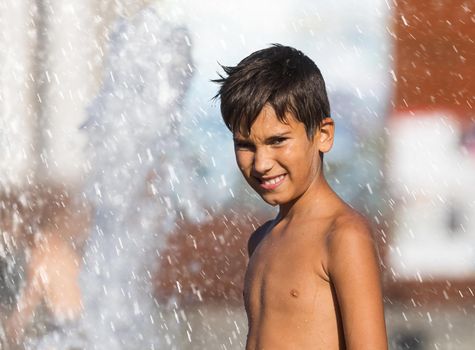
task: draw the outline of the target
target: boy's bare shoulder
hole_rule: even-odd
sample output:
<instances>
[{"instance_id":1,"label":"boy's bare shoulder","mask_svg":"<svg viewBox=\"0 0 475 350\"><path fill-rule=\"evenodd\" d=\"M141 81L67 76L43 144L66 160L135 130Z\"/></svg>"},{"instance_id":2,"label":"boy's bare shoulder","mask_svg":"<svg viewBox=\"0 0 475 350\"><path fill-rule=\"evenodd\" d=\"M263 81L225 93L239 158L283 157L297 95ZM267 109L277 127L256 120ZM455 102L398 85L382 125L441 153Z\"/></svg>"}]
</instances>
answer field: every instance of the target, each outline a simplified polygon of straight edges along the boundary
<instances>
[{"instance_id":1,"label":"boy's bare shoulder","mask_svg":"<svg viewBox=\"0 0 475 350\"><path fill-rule=\"evenodd\" d=\"M373 235L370 223L364 216L355 210L347 206L335 215L331 228L327 233L327 247L330 251L351 249L363 246L373 246L374 244Z\"/></svg>"},{"instance_id":2,"label":"boy's bare shoulder","mask_svg":"<svg viewBox=\"0 0 475 350\"><path fill-rule=\"evenodd\" d=\"M253 253L254 251L261 241L265 236L272 224L273 220L269 220L254 231L251 235L248 241L248 252L249 258Z\"/></svg>"},{"instance_id":3,"label":"boy's bare shoulder","mask_svg":"<svg viewBox=\"0 0 475 350\"><path fill-rule=\"evenodd\" d=\"M329 277L335 279L335 276L344 276L351 275L356 268L360 273L364 273L374 271L378 263L378 255L376 246L370 224L366 218L355 210L347 206L343 210L339 211L334 217L333 224L326 235L326 258L324 262L324 268Z\"/></svg>"}]
</instances>

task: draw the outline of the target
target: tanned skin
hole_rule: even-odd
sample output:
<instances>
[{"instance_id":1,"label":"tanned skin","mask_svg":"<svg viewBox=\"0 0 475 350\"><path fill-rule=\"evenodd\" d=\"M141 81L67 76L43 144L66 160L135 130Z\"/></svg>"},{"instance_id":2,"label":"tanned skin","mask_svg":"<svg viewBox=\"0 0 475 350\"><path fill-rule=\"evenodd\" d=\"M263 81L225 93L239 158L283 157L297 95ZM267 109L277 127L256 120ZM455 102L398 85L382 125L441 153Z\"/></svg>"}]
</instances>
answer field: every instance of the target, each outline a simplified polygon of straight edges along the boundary
<instances>
[{"instance_id":1,"label":"tanned skin","mask_svg":"<svg viewBox=\"0 0 475 350\"><path fill-rule=\"evenodd\" d=\"M240 132L234 133L235 151L237 163L246 180L267 203L280 206L277 218L266 223L253 233L249 241L249 262L245 276L244 299L249 325L246 350L288 350L292 349L333 350L387 350L387 342L380 279L379 262L369 225L363 217L341 200L329 186L322 171L322 154L330 150L333 143L334 125L332 119L326 118L311 139L307 135L304 125L288 113L286 123L280 122L271 107L266 105L257 117L248 135Z\"/></svg>"},{"instance_id":2,"label":"tanned skin","mask_svg":"<svg viewBox=\"0 0 475 350\"><path fill-rule=\"evenodd\" d=\"M23 241L24 247L29 249L30 255L26 269L26 282L21 291L18 302L13 311L9 316L5 324L6 339L11 349L22 348L22 343L25 335L25 331L33 320L35 312L40 304L44 302L49 312L59 321L65 321L77 319L82 311L82 303L79 282L79 275L81 259L72 243L73 241L84 240L88 231L89 221L89 210L80 213L68 207L63 213L55 215L51 220L51 224L42 227L41 238L37 241L23 232L16 232L17 240Z\"/></svg>"}]
</instances>

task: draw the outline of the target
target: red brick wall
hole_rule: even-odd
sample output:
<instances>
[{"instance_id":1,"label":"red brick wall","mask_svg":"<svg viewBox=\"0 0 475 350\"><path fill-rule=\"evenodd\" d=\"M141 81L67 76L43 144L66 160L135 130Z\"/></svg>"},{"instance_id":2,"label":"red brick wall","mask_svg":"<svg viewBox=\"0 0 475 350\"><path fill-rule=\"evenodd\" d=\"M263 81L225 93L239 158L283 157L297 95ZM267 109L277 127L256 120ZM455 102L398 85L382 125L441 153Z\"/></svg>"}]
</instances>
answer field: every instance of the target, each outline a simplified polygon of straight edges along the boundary
<instances>
[{"instance_id":1,"label":"red brick wall","mask_svg":"<svg viewBox=\"0 0 475 350\"><path fill-rule=\"evenodd\" d=\"M244 209L239 213L229 210L213 213L213 218L201 224L194 224L187 222L179 222L176 232L170 236L167 247L160 259L160 268L156 280L156 294L159 299L169 300L172 296L180 303L191 304L220 301L232 304L241 304L244 272L247 262L247 242L250 235L262 220L258 220L254 215L250 215L248 210Z\"/></svg>"},{"instance_id":2,"label":"red brick wall","mask_svg":"<svg viewBox=\"0 0 475 350\"><path fill-rule=\"evenodd\" d=\"M398 0L394 9L392 33L395 47L394 58L395 74L397 81L395 85L394 108L398 110L425 109L448 109L456 111L460 117L466 119L474 116L473 111L475 104L475 7L474 1L458 0Z\"/></svg>"}]
</instances>

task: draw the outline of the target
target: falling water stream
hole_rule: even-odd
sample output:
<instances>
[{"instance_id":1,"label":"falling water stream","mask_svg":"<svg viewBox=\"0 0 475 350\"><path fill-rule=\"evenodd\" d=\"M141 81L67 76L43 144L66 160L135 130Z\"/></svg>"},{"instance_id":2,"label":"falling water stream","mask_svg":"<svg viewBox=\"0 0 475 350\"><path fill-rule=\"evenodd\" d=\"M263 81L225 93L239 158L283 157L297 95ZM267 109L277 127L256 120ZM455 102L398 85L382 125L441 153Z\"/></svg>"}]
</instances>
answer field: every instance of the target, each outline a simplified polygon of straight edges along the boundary
<instances>
[{"instance_id":1,"label":"falling water stream","mask_svg":"<svg viewBox=\"0 0 475 350\"><path fill-rule=\"evenodd\" d=\"M87 190L88 198L94 198L95 213L91 235L86 246L81 282L85 308L83 324L91 349L156 349L164 340L169 342L171 330L160 317L160 308L153 296L153 280L160 251L177 217L185 215L196 217L193 207L194 199L189 184L192 173L191 156L184 150L180 131L181 105L191 77L191 49L187 30L170 15L164 17L158 8L145 8L131 20L123 20L118 23L112 38L103 88L89 110L90 117L84 126L90 140L89 147L91 174Z\"/></svg>"}]
</instances>

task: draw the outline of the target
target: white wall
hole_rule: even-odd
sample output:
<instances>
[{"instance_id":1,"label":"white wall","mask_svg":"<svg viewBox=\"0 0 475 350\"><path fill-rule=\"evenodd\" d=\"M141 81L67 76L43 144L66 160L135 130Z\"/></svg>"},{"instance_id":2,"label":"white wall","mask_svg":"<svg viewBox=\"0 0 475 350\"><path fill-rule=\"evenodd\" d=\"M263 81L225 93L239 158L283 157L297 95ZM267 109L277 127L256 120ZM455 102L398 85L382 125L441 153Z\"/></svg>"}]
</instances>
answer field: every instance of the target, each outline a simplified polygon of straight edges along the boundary
<instances>
[{"instance_id":1,"label":"white wall","mask_svg":"<svg viewBox=\"0 0 475 350\"><path fill-rule=\"evenodd\" d=\"M390 249L390 263L397 275L404 278L424 278L428 277L447 278L464 278L475 274L475 156L463 151L460 144L461 134L460 126L450 114L444 111L432 112L420 111L412 115L397 115L392 118L388 128L389 133L388 166L388 181L391 193L396 203ZM450 225L451 218L454 228Z\"/></svg>"}]
</instances>

